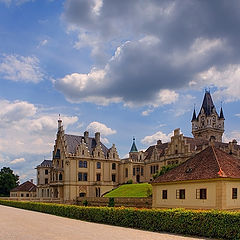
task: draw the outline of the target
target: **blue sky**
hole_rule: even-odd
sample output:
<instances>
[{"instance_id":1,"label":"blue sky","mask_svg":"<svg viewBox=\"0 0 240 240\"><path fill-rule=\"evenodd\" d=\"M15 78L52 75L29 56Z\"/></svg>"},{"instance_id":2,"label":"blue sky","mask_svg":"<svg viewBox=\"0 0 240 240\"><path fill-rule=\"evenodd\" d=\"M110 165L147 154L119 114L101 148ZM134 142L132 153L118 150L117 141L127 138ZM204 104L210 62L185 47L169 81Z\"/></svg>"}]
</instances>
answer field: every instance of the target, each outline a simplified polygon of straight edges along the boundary
<instances>
[{"instance_id":1,"label":"blue sky","mask_svg":"<svg viewBox=\"0 0 240 240\"><path fill-rule=\"evenodd\" d=\"M138 0L134 1L120 0L0 0L0 152L0 167L9 166L20 175L21 181L35 177L36 173L34 169L44 158L50 158L56 134L58 114L60 113L67 133L81 134L87 129L92 136L95 131L100 131L103 142L109 147L115 143L121 157L125 156L131 147L132 137L136 137L138 149L145 149L158 140L168 141L174 129L179 127L184 135L191 136L191 120L194 103L198 112L201 105L205 89L210 89L217 111L222 103L226 120L224 141L235 139L240 140L239 122L240 118L240 52L239 43L240 5L239 1L197 1L172 1Z\"/></svg>"}]
</instances>

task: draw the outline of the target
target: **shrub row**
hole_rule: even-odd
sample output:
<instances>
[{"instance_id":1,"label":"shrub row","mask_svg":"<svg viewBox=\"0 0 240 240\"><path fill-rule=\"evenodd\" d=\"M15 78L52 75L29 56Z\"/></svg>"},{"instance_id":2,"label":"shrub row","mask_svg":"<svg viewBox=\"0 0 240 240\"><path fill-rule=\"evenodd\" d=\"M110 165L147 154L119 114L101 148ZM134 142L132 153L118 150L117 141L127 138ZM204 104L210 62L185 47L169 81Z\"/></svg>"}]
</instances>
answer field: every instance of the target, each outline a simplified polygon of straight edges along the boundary
<instances>
[{"instance_id":1,"label":"shrub row","mask_svg":"<svg viewBox=\"0 0 240 240\"><path fill-rule=\"evenodd\" d=\"M213 211L174 209L140 209L132 208L92 207L84 207L72 205L45 203L25 202L4 200L0 200L0 204L19 208L41 212L66 217L87 221L93 222L140 229L151 231L162 232L161 231L182 234L224 239L240 239L240 212L218 211Z\"/></svg>"}]
</instances>

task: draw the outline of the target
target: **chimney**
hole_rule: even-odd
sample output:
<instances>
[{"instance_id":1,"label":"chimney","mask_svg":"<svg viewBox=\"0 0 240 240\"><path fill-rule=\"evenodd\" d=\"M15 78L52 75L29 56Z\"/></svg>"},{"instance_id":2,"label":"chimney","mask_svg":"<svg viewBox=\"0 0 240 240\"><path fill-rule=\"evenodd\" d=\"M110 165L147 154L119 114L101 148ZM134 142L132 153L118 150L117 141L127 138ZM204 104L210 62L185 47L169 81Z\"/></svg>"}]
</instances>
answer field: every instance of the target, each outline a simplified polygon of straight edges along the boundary
<instances>
[{"instance_id":1,"label":"chimney","mask_svg":"<svg viewBox=\"0 0 240 240\"><path fill-rule=\"evenodd\" d=\"M89 136L89 132L87 131L85 131L84 134L84 139L86 144L88 144L89 140L88 142L89 138L88 140Z\"/></svg>"},{"instance_id":2,"label":"chimney","mask_svg":"<svg viewBox=\"0 0 240 240\"><path fill-rule=\"evenodd\" d=\"M161 145L162 143L161 139L160 141L159 139L157 142L157 145Z\"/></svg>"},{"instance_id":3,"label":"chimney","mask_svg":"<svg viewBox=\"0 0 240 240\"><path fill-rule=\"evenodd\" d=\"M96 132L95 134L95 138L97 145L100 144L100 132Z\"/></svg>"},{"instance_id":4,"label":"chimney","mask_svg":"<svg viewBox=\"0 0 240 240\"><path fill-rule=\"evenodd\" d=\"M30 179L31 183L33 183L33 179Z\"/></svg>"}]
</instances>

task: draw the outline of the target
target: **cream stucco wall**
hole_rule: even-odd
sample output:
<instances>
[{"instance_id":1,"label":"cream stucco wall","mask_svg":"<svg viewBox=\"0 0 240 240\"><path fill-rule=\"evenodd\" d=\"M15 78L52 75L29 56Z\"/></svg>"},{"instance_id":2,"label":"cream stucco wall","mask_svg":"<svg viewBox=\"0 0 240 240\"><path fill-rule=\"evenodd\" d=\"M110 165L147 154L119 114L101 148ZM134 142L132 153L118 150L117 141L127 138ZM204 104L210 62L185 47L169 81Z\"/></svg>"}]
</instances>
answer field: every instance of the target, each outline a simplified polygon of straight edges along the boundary
<instances>
[{"instance_id":1,"label":"cream stucco wall","mask_svg":"<svg viewBox=\"0 0 240 240\"><path fill-rule=\"evenodd\" d=\"M183 183L153 185L153 207L156 208L185 208L208 209L215 208L216 206L216 182L200 182L196 183L192 182L184 182L186 183L181 182ZM207 190L207 199L196 199L196 189L206 188ZM176 199L176 190L180 190L178 189L185 189L185 199ZM162 199L162 190L166 190L168 191L167 196L168 194L167 199Z\"/></svg>"}]
</instances>

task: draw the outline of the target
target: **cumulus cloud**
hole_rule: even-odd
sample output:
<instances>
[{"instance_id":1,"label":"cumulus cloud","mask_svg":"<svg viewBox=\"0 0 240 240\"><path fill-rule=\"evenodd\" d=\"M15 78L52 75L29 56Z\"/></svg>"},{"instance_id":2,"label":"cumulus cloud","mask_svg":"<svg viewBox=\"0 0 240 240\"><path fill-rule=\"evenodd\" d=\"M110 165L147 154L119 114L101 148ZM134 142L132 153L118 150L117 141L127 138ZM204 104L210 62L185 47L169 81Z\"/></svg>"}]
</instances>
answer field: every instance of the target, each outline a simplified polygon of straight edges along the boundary
<instances>
[{"instance_id":1,"label":"cumulus cloud","mask_svg":"<svg viewBox=\"0 0 240 240\"><path fill-rule=\"evenodd\" d=\"M121 1L103 0L99 1L73 0L67 0L64 6L65 10L63 16L68 25L70 30L78 35L78 40L75 44L75 48L92 47L92 55L96 54L100 55L108 54L115 49L115 53L108 60L104 60L100 68L96 60L93 64L99 68L92 68L89 73L79 73L69 74L55 82L55 87L64 94L69 101L76 102L86 101L104 105L114 102L122 102L127 106L141 106L146 105L154 107L177 102L179 91L189 89L201 89L207 85L216 87L216 97L220 98L221 94L226 94L226 101L238 101L240 96L238 72L240 56L239 40L240 34L237 27L240 23L239 11L240 7L239 1L233 1L226 6L225 1L199 1L195 2L187 1L145 1L141 0L131 1ZM237 82L237 87L233 89L233 82ZM207 80L202 77L208 73ZM226 79L234 79L229 82ZM215 77L211 79L210 75ZM223 76L224 80L220 81Z\"/></svg>"},{"instance_id":2,"label":"cumulus cloud","mask_svg":"<svg viewBox=\"0 0 240 240\"><path fill-rule=\"evenodd\" d=\"M170 141L171 137L174 134L172 133L166 134L160 131L159 131L155 133L154 134L149 136L145 136L141 141L144 145L146 145L157 144L155 143L159 140L162 140L162 142L166 142Z\"/></svg>"},{"instance_id":3,"label":"cumulus cloud","mask_svg":"<svg viewBox=\"0 0 240 240\"><path fill-rule=\"evenodd\" d=\"M25 162L25 159L23 158L18 158L13 160L9 163L12 164L16 164Z\"/></svg>"},{"instance_id":4,"label":"cumulus cloud","mask_svg":"<svg viewBox=\"0 0 240 240\"><path fill-rule=\"evenodd\" d=\"M25 101L14 101L0 100L0 123L1 121L0 130L0 153L11 154L16 155L23 154L40 154L49 153L52 149L54 142L55 136L57 129L57 114L49 113L50 112L44 113L43 109L39 110L37 106ZM65 130L69 125L75 124L78 120L78 117L74 116L62 116L63 121Z\"/></svg>"},{"instance_id":5,"label":"cumulus cloud","mask_svg":"<svg viewBox=\"0 0 240 240\"><path fill-rule=\"evenodd\" d=\"M237 141L239 145L240 139L240 132L239 130L235 130L229 133L224 133L223 138L223 142L230 142L234 140L234 139L237 140Z\"/></svg>"},{"instance_id":6,"label":"cumulus cloud","mask_svg":"<svg viewBox=\"0 0 240 240\"><path fill-rule=\"evenodd\" d=\"M44 74L40 66L40 63L38 58L34 56L30 57L26 57L17 55L2 55L0 58L0 76L5 79L17 82L17 81L28 82L37 83L41 81L44 77Z\"/></svg>"},{"instance_id":7,"label":"cumulus cloud","mask_svg":"<svg viewBox=\"0 0 240 240\"><path fill-rule=\"evenodd\" d=\"M106 136L111 135L116 133L116 130L114 130L106 126L105 124L98 122L94 121L96 122L91 122L87 127L87 129L89 132L93 134L94 133L99 132L104 136ZM104 139L102 139L106 142L108 140Z\"/></svg>"}]
</instances>

